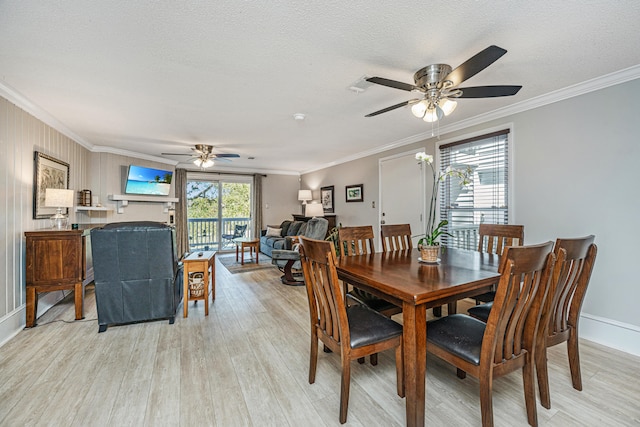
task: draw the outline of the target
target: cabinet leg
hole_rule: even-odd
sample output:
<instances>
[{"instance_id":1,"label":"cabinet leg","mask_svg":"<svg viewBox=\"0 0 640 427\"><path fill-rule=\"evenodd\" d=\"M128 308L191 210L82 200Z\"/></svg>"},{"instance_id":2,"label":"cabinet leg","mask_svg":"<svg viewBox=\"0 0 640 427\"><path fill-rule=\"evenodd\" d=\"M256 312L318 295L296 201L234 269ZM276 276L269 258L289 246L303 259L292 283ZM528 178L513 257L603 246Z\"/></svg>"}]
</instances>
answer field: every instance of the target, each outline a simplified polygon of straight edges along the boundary
<instances>
[{"instance_id":1,"label":"cabinet leg","mask_svg":"<svg viewBox=\"0 0 640 427\"><path fill-rule=\"evenodd\" d=\"M75 283L74 290L75 316L75 320L80 320L84 318L83 308L84 302L84 287L82 283L83 282Z\"/></svg>"},{"instance_id":2,"label":"cabinet leg","mask_svg":"<svg viewBox=\"0 0 640 427\"><path fill-rule=\"evenodd\" d=\"M26 304L26 327L29 328L36 326L37 302L37 293L34 287L27 287Z\"/></svg>"}]
</instances>

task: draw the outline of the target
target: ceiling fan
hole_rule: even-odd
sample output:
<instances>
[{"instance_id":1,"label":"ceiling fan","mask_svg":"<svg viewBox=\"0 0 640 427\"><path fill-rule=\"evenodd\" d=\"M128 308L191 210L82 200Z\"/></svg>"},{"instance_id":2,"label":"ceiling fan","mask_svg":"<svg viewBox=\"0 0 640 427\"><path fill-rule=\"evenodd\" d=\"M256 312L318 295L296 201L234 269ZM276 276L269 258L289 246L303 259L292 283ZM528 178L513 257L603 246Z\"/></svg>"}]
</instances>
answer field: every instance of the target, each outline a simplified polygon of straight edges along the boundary
<instances>
[{"instance_id":1,"label":"ceiling fan","mask_svg":"<svg viewBox=\"0 0 640 427\"><path fill-rule=\"evenodd\" d=\"M414 75L414 85L379 77L372 77L365 79L373 83L397 89L413 92L420 93L422 97L403 102L368 114L364 117L372 117L408 105L412 105L412 113L417 117L429 122L434 122L451 113L457 105L456 98L478 98L511 96L516 94L522 86L505 85L497 86L485 86L458 88L457 86L486 68L506 53L505 49L492 45L478 53L454 69L446 64L435 64L429 65L417 71Z\"/></svg>"},{"instance_id":2,"label":"ceiling fan","mask_svg":"<svg viewBox=\"0 0 640 427\"><path fill-rule=\"evenodd\" d=\"M213 153L213 145L197 144L190 149L193 150L193 153L161 153L161 155L178 156L189 156L193 158L193 162L197 167L207 168L214 165L214 160L230 161L229 158L239 158L240 154L233 154L221 153L217 154Z\"/></svg>"}]
</instances>

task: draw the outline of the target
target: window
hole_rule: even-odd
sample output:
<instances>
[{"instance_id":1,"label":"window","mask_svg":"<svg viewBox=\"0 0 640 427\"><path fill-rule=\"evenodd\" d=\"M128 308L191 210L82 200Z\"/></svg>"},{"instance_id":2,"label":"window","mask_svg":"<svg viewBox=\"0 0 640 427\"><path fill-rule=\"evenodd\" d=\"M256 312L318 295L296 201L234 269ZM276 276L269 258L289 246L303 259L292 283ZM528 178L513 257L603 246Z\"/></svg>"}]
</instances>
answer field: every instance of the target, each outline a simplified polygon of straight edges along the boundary
<instances>
[{"instance_id":1,"label":"window","mask_svg":"<svg viewBox=\"0 0 640 427\"><path fill-rule=\"evenodd\" d=\"M509 130L503 130L489 134L447 144L440 146L440 168L442 172L448 167L459 169L470 167L472 171L471 184L466 187L461 187L459 179L449 178L440 183L440 220L449 220L448 231L452 236L445 235L441 237L442 244L449 247L476 250L478 243L478 227L479 223L508 224L508 176L508 138Z\"/></svg>"}]
</instances>

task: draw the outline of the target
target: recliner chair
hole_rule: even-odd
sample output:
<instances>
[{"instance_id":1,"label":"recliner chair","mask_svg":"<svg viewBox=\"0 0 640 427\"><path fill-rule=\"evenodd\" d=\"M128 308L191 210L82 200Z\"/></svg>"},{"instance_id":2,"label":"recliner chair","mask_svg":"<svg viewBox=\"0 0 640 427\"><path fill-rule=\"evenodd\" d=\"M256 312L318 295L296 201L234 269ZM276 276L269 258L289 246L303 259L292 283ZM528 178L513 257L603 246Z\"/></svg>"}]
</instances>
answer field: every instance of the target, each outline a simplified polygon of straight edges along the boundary
<instances>
[{"instance_id":1,"label":"recliner chair","mask_svg":"<svg viewBox=\"0 0 640 427\"><path fill-rule=\"evenodd\" d=\"M328 220L320 217L314 217L307 222L303 231L299 236L287 237L285 243L285 249L274 249L272 252L272 264L274 264L284 273L281 279L283 284L294 286L302 286L305 284L303 280L296 280L292 270L302 270L302 265L300 259L300 253L294 249L294 243L296 243L298 237L303 236L310 239L321 240L325 238L328 228Z\"/></svg>"},{"instance_id":2,"label":"recliner chair","mask_svg":"<svg viewBox=\"0 0 640 427\"><path fill-rule=\"evenodd\" d=\"M103 227L91 229L91 241L99 332L105 332L109 325L160 319L169 319L170 324L174 323L176 311L182 299L183 289L183 272L176 253L175 232L174 228L165 224L146 221L144 222L128 222L107 224Z\"/></svg>"}]
</instances>

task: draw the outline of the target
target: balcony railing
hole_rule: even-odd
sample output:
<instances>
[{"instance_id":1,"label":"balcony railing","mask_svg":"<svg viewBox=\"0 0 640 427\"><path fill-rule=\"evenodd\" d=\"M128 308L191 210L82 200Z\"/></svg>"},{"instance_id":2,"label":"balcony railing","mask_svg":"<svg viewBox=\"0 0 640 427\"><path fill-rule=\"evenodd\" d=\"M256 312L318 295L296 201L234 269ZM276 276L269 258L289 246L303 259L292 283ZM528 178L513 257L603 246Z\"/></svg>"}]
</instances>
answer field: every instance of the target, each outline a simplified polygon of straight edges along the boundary
<instances>
[{"instance_id":1,"label":"balcony railing","mask_svg":"<svg viewBox=\"0 0 640 427\"><path fill-rule=\"evenodd\" d=\"M233 247L231 243L222 239L221 234L233 234L236 225L247 225L246 237L251 235L250 226L251 219L244 217L238 217L234 218L223 218L221 222L222 226L220 236L218 233L218 218L192 218L188 219L188 228L189 248L191 251L196 250L218 250L219 248L226 249Z\"/></svg>"}]
</instances>

